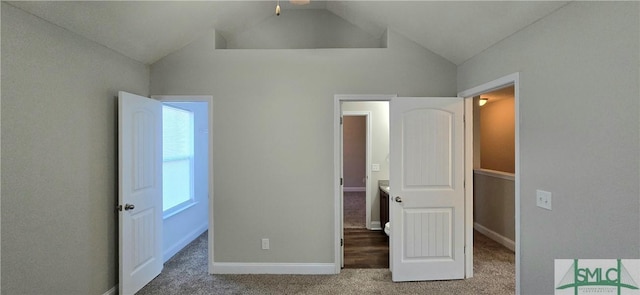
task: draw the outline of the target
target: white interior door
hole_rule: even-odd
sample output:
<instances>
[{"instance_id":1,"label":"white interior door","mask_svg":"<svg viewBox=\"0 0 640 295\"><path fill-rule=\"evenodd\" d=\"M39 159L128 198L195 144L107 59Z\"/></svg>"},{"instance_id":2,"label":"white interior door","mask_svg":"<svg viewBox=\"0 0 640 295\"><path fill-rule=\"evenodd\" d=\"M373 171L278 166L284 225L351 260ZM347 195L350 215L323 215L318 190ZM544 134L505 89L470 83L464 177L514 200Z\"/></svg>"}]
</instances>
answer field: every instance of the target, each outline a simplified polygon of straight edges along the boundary
<instances>
[{"instance_id":1,"label":"white interior door","mask_svg":"<svg viewBox=\"0 0 640 295\"><path fill-rule=\"evenodd\" d=\"M415 281L460 279L464 278L464 132L463 124L464 106L462 98L399 98L391 99L390 108L390 162L391 234L391 268L393 281Z\"/></svg>"},{"instance_id":2,"label":"white interior door","mask_svg":"<svg viewBox=\"0 0 640 295\"><path fill-rule=\"evenodd\" d=\"M162 247L162 104L158 101L124 92L119 92L118 108L119 160L119 268L119 294L132 294L136 292L158 275L161 271L163 266Z\"/></svg>"}]
</instances>

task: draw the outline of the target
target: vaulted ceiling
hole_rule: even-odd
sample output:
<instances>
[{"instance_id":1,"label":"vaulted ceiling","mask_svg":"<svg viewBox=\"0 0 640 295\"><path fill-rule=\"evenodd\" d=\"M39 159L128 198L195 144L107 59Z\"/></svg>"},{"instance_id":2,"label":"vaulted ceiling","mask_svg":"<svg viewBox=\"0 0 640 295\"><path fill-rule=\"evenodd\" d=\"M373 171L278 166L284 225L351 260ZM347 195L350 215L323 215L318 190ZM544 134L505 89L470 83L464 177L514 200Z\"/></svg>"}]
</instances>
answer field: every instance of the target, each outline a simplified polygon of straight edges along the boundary
<instances>
[{"instance_id":1,"label":"vaulted ceiling","mask_svg":"<svg viewBox=\"0 0 640 295\"><path fill-rule=\"evenodd\" d=\"M73 2L43 1L39 2L23 1L10 2L10 4L146 64L150 64L188 44L213 28L225 38L240 33L275 16L275 1L162 1L77 1ZM568 1L498 1L494 2L476 1L330 1L312 0L310 5L298 6L289 4L287 0L281 0L282 14L291 9L324 9L342 18L370 34L379 37L388 28L403 35L455 64L460 64L503 39L533 23L565 5Z\"/></svg>"}]
</instances>

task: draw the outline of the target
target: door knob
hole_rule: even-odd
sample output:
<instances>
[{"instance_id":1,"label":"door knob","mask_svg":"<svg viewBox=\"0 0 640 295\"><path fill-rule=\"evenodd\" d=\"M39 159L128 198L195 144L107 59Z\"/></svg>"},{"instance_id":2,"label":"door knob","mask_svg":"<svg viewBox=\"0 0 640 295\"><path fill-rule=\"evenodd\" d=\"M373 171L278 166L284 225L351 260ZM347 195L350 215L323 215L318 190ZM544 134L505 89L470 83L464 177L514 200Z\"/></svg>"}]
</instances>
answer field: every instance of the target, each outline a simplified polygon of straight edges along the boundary
<instances>
[{"instance_id":1,"label":"door knob","mask_svg":"<svg viewBox=\"0 0 640 295\"><path fill-rule=\"evenodd\" d=\"M402 203L402 198L400 196L396 196L395 199L396 202L401 203Z\"/></svg>"},{"instance_id":2,"label":"door knob","mask_svg":"<svg viewBox=\"0 0 640 295\"><path fill-rule=\"evenodd\" d=\"M124 209L125 211L132 210L136 207L132 204L125 204Z\"/></svg>"}]
</instances>

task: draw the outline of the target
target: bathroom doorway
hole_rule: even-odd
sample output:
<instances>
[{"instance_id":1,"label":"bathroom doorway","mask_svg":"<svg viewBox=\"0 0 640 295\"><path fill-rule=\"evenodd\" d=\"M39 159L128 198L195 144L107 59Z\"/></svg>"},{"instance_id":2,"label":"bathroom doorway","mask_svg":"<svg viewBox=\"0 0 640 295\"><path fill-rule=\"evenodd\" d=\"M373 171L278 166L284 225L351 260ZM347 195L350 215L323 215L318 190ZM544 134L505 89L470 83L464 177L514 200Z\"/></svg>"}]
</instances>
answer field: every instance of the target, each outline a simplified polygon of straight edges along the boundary
<instances>
[{"instance_id":1,"label":"bathroom doorway","mask_svg":"<svg viewBox=\"0 0 640 295\"><path fill-rule=\"evenodd\" d=\"M343 191L341 204L343 217L341 227L343 239L343 253L342 258L344 268L389 268L389 251L388 236L382 231L383 225L380 221L380 197L378 181L388 179L388 101L345 101L341 104L342 124L342 136L341 140L342 158Z\"/></svg>"}]
</instances>

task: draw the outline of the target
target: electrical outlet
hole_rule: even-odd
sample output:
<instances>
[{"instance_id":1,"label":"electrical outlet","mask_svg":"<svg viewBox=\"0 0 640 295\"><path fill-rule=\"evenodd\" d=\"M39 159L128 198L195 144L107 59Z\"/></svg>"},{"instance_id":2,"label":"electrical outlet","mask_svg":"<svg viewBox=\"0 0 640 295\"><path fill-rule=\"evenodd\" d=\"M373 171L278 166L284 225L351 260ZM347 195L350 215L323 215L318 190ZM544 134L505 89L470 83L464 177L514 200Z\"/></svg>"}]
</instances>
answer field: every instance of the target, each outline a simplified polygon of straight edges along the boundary
<instances>
[{"instance_id":1,"label":"electrical outlet","mask_svg":"<svg viewBox=\"0 0 640 295\"><path fill-rule=\"evenodd\" d=\"M263 238L262 241L262 248L263 250L267 250L270 249L269 240L268 238Z\"/></svg>"},{"instance_id":2,"label":"electrical outlet","mask_svg":"<svg viewBox=\"0 0 640 295\"><path fill-rule=\"evenodd\" d=\"M380 164L372 164L371 170L374 172L379 172L380 170Z\"/></svg>"},{"instance_id":3,"label":"electrical outlet","mask_svg":"<svg viewBox=\"0 0 640 295\"><path fill-rule=\"evenodd\" d=\"M536 204L537 206L548 210L552 210L552 196L551 192L540 190L536 190Z\"/></svg>"}]
</instances>

